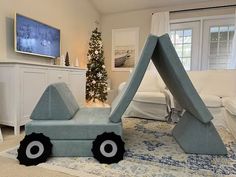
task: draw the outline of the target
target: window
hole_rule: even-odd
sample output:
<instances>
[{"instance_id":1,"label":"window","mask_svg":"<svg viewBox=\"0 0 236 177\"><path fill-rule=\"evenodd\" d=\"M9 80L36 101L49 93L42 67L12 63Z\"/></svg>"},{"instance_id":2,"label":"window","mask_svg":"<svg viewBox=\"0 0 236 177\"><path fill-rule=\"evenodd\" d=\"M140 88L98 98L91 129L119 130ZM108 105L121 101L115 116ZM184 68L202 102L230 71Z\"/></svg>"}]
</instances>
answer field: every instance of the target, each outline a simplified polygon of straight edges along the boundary
<instances>
[{"instance_id":1,"label":"window","mask_svg":"<svg viewBox=\"0 0 236 177\"><path fill-rule=\"evenodd\" d=\"M209 48L208 59L209 57L209 69L226 69L228 66L228 61L231 55L232 46L232 42L234 34L234 27L235 26L231 25L224 26L214 26L210 27L210 37L208 42Z\"/></svg>"},{"instance_id":2,"label":"window","mask_svg":"<svg viewBox=\"0 0 236 177\"><path fill-rule=\"evenodd\" d=\"M171 29L170 36L173 44L181 61L183 65L186 70L198 70L199 66L199 61L198 63L199 56L198 52L199 44L199 39L200 31L199 29L200 23L201 22L197 21L196 22L176 23L172 23L171 25Z\"/></svg>"},{"instance_id":3,"label":"window","mask_svg":"<svg viewBox=\"0 0 236 177\"><path fill-rule=\"evenodd\" d=\"M232 61L230 60L231 56L233 39L235 30L234 23L235 20L233 16L228 15L226 16L216 16L211 18L207 17L198 18L190 19L192 21L182 20L173 20L170 25L171 29L170 36L174 46L183 65L186 70L195 70L218 69L222 69L233 68L230 66Z\"/></svg>"},{"instance_id":4,"label":"window","mask_svg":"<svg viewBox=\"0 0 236 177\"><path fill-rule=\"evenodd\" d=\"M230 62L232 43L233 38L234 34L234 18L226 17L222 18L214 19L207 19L203 21L203 36L202 52L201 65L201 69L205 70L206 69L225 69L229 68Z\"/></svg>"},{"instance_id":5,"label":"window","mask_svg":"<svg viewBox=\"0 0 236 177\"><path fill-rule=\"evenodd\" d=\"M186 70L190 70L191 69L191 65L192 53L191 54L192 48L192 29L182 29L180 30L172 30L171 33L171 39L174 46L181 61L183 65Z\"/></svg>"}]
</instances>

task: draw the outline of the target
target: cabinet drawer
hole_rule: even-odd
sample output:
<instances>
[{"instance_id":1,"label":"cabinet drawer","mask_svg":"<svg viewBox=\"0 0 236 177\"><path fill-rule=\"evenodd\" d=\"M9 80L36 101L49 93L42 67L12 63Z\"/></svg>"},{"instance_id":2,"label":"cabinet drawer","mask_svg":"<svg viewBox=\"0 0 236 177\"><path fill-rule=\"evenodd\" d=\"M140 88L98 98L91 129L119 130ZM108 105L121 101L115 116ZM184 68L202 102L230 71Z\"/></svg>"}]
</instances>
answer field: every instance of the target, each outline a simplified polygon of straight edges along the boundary
<instances>
[{"instance_id":1,"label":"cabinet drawer","mask_svg":"<svg viewBox=\"0 0 236 177\"><path fill-rule=\"evenodd\" d=\"M50 84L60 82L64 82L68 84L68 71L62 70L49 70L48 73L48 84Z\"/></svg>"}]
</instances>

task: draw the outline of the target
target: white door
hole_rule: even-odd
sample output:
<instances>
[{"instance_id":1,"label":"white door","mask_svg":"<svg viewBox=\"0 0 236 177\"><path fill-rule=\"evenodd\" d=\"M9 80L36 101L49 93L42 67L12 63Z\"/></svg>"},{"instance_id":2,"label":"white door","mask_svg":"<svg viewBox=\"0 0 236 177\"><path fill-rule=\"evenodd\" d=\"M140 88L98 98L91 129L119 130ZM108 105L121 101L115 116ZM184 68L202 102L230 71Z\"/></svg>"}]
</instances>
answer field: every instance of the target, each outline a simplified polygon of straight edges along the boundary
<instances>
[{"instance_id":1,"label":"white door","mask_svg":"<svg viewBox=\"0 0 236 177\"><path fill-rule=\"evenodd\" d=\"M199 55L199 47L200 25L200 21L195 21L193 22L171 23L171 34L170 34L172 42L184 67L187 70L199 70L200 68Z\"/></svg>"},{"instance_id":2,"label":"white door","mask_svg":"<svg viewBox=\"0 0 236 177\"><path fill-rule=\"evenodd\" d=\"M216 19L204 20L203 25L204 26L203 31L203 38L202 59L202 68L203 70L212 69L227 69L228 67L232 46L232 42L234 33L234 18L222 18L220 19Z\"/></svg>"}]
</instances>

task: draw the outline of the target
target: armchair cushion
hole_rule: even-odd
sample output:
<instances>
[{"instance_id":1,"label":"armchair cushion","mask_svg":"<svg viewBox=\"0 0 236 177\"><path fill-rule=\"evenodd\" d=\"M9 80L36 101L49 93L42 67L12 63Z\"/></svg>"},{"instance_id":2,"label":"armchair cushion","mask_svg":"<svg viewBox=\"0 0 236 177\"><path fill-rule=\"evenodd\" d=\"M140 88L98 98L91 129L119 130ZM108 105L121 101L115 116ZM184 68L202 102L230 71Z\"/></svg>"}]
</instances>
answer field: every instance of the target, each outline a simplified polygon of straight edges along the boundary
<instances>
[{"instance_id":1,"label":"armchair cushion","mask_svg":"<svg viewBox=\"0 0 236 177\"><path fill-rule=\"evenodd\" d=\"M164 90L165 86L165 85L158 72L157 71L147 70L139 87L138 92L159 92Z\"/></svg>"},{"instance_id":2,"label":"armchair cushion","mask_svg":"<svg viewBox=\"0 0 236 177\"><path fill-rule=\"evenodd\" d=\"M219 96L211 95L200 95L200 96L207 107L217 108L218 107L222 107L222 100Z\"/></svg>"},{"instance_id":3,"label":"armchair cushion","mask_svg":"<svg viewBox=\"0 0 236 177\"><path fill-rule=\"evenodd\" d=\"M208 74L207 71L188 71L187 73L194 86L198 93L202 93L201 92L204 88L205 86L206 88L206 84L205 84L207 81L208 76L206 75Z\"/></svg>"},{"instance_id":4,"label":"armchair cushion","mask_svg":"<svg viewBox=\"0 0 236 177\"><path fill-rule=\"evenodd\" d=\"M224 100L223 103L224 106L226 110L230 112L232 115L236 116L236 97L232 98L229 98Z\"/></svg>"},{"instance_id":5,"label":"armchair cushion","mask_svg":"<svg viewBox=\"0 0 236 177\"><path fill-rule=\"evenodd\" d=\"M207 71L206 79L208 80L205 80L203 90L202 88L201 94L204 94L209 95L207 94L216 95L222 97L231 97L236 96L236 87L235 70L211 70Z\"/></svg>"},{"instance_id":6,"label":"armchair cushion","mask_svg":"<svg viewBox=\"0 0 236 177\"><path fill-rule=\"evenodd\" d=\"M137 92L134 98L132 99L135 101L147 103L165 104L166 104L166 102L164 93L158 92Z\"/></svg>"}]
</instances>

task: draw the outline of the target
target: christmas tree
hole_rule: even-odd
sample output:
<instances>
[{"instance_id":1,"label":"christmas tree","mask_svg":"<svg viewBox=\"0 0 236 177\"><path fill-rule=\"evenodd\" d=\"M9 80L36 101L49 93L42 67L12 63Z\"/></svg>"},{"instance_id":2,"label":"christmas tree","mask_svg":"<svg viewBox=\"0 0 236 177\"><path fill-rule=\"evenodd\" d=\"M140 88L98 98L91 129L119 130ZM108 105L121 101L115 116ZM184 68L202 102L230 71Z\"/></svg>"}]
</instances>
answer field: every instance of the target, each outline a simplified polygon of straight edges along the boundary
<instances>
[{"instance_id":1,"label":"christmas tree","mask_svg":"<svg viewBox=\"0 0 236 177\"><path fill-rule=\"evenodd\" d=\"M97 28L92 32L92 33L89 44L89 49L87 55L88 59L88 63L87 65L88 69L86 73L87 82L86 83L86 100L95 102L97 100L104 102L107 100L107 73L105 69L104 60L104 54L101 36L101 32L99 32Z\"/></svg>"}]
</instances>

